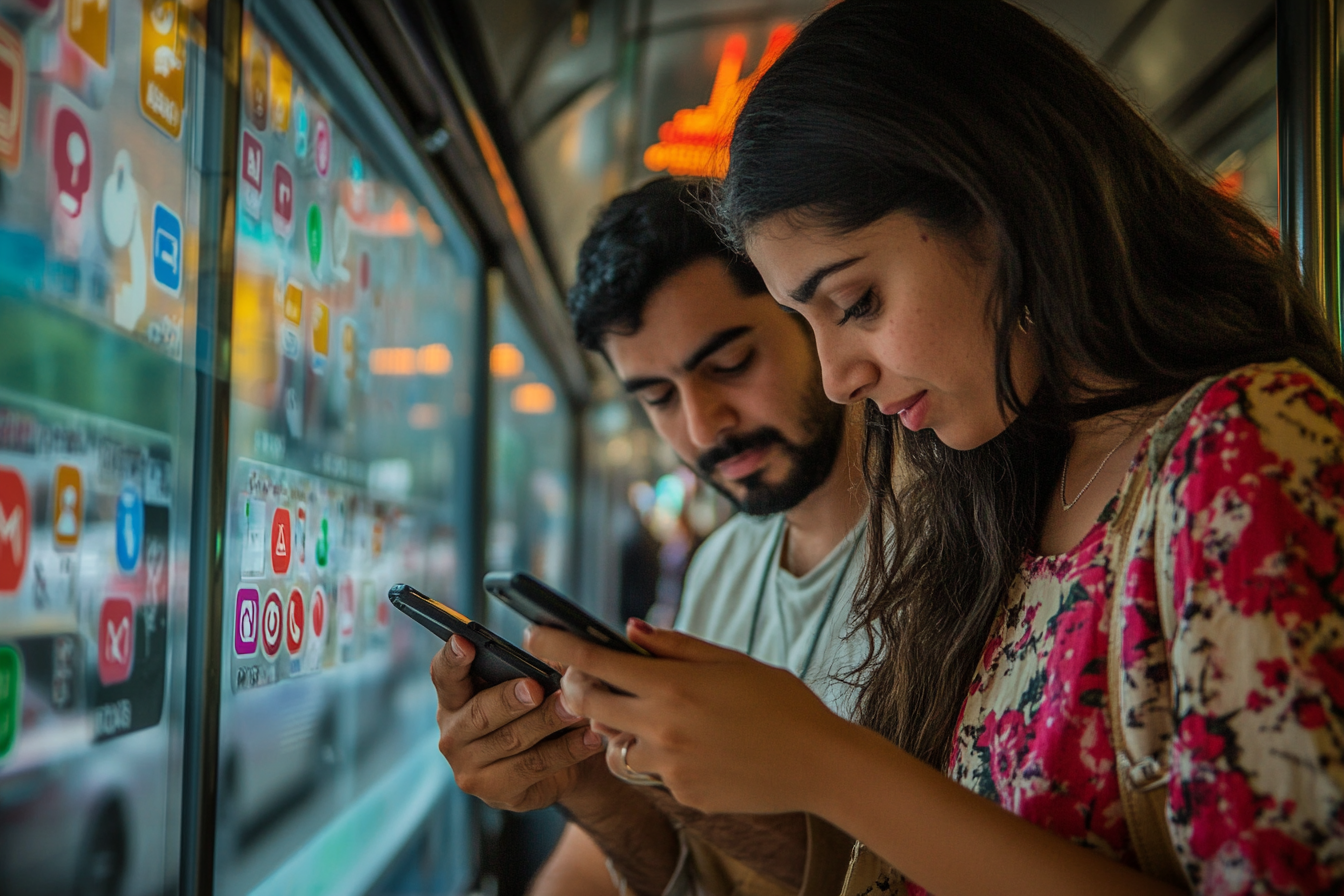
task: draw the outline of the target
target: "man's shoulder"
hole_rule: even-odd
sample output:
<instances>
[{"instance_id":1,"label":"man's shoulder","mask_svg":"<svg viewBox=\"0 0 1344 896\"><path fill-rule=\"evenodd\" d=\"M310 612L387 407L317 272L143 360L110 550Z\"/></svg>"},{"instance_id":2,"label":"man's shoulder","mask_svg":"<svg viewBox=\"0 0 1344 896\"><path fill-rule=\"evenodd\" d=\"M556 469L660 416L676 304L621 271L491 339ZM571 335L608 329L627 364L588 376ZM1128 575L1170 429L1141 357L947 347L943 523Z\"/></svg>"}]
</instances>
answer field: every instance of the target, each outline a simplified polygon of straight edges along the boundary
<instances>
[{"instance_id":1,"label":"man's shoulder","mask_svg":"<svg viewBox=\"0 0 1344 896\"><path fill-rule=\"evenodd\" d=\"M764 556L778 531L780 515L758 516L738 513L713 532L696 551L687 573L676 628L732 646L735 640L727 630L738 628L736 617L748 611L749 598L743 593L759 582L763 565L769 561Z\"/></svg>"}]
</instances>

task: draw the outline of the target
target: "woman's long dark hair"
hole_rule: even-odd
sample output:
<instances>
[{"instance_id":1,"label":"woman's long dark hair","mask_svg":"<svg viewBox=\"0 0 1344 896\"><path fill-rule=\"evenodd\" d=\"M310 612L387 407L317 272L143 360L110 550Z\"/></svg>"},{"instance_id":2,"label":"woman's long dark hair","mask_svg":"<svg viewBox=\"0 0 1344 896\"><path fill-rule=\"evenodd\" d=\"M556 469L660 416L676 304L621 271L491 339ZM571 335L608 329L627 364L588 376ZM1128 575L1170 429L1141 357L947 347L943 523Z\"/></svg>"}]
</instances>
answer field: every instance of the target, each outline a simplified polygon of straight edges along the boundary
<instances>
[{"instance_id":1,"label":"woman's long dark hair","mask_svg":"<svg viewBox=\"0 0 1344 896\"><path fill-rule=\"evenodd\" d=\"M949 233L965 235L982 223L998 236L1002 259L995 299L997 389L1001 408L1018 416L1002 435L973 451L951 451L927 431L912 434L868 405L865 456L870 503L869 552L855 613L873 644L860 675L859 719L921 759L940 767L946 762L961 704L992 625L1027 550L1034 548L1069 442L1068 421L1148 404L1244 364L1296 357L1342 389L1344 371L1317 304L1263 220L1208 186L1076 49L1019 8L991 0L842 0L812 21L757 84L737 120L718 212L731 238L743 245L757 226L775 216L844 233L897 211L911 212ZM1009 348L1025 306L1040 350L1044 378L1028 403L1012 389ZM1079 399L1078 372L1124 385Z\"/></svg>"}]
</instances>

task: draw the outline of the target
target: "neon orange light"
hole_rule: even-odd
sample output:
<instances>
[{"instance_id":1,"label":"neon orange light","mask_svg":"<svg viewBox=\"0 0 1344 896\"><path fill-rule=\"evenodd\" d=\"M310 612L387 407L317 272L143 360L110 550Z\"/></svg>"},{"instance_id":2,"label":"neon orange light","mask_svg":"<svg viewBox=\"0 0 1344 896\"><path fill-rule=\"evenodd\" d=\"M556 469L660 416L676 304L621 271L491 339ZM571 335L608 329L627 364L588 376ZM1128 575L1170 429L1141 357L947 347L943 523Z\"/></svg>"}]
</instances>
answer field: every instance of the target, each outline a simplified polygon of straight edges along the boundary
<instances>
[{"instance_id":1,"label":"neon orange light","mask_svg":"<svg viewBox=\"0 0 1344 896\"><path fill-rule=\"evenodd\" d=\"M722 177L727 173L728 147L737 115L755 83L776 60L794 37L796 30L793 25L783 24L772 31L761 59L752 75L744 80L740 78L747 47L746 35L733 33L725 43L708 104L677 111L671 120L661 125L658 132L659 141L646 149L643 161L648 169L678 175Z\"/></svg>"}]
</instances>

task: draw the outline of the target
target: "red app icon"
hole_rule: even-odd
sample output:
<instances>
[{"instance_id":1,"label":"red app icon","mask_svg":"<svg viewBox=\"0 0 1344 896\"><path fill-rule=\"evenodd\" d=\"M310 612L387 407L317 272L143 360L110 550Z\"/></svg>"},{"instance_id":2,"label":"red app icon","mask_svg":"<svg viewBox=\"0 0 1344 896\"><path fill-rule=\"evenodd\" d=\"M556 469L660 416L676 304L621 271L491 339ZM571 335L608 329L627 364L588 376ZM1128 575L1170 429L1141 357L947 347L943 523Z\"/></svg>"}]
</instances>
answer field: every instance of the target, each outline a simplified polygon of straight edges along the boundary
<instances>
[{"instance_id":1,"label":"red app icon","mask_svg":"<svg viewBox=\"0 0 1344 896\"><path fill-rule=\"evenodd\" d=\"M99 616L98 631L98 666L99 678L103 685L116 685L130 678L133 664L135 627L134 620L134 608L130 600L124 597L109 597L104 600Z\"/></svg>"},{"instance_id":2,"label":"red app icon","mask_svg":"<svg viewBox=\"0 0 1344 896\"><path fill-rule=\"evenodd\" d=\"M302 593L298 588L293 588L290 593L286 608L285 625L286 645L291 655L297 657L302 649L305 631L304 626L304 601Z\"/></svg>"},{"instance_id":3,"label":"red app icon","mask_svg":"<svg viewBox=\"0 0 1344 896\"><path fill-rule=\"evenodd\" d=\"M313 637L320 642L323 636L325 620L325 595L324 590L319 586L314 588L310 603L310 612Z\"/></svg>"},{"instance_id":4,"label":"red app icon","mask_svg":"<svg viewBox=\"0 0 1344 896\"><path fill-rule=\"evenodd\" d=\"M293 533L289 508L280 507L275 510L273 516L271 536L271 563L273 573L279 575L287 574L290 566L293 546L292 541Z\"/></svg>"},{"instance_id":5,"label":"red app icon","mask_svg":"<svg viewBox=\"0 0 1344 896\"><path fill-rule=\"evenodd\" d=\"M12 173L19 169L22 157L26 86L26 66L23 41L19 33L0 20L0 167Z\"/></svg>"},{"instance_id":6,"label":"red app icon","mask_svg":"<svg viewBox=\"0 0 1344 896\"><path fill-rule=\"evenodd\" d=\"M277 162L273 169L273 198L272 219L273 229L277 236L287 238L293 233L293 216L294 194L292 172L282 163Z\"/></svg>"},{"instance_id":7,"label":"red app icon","mask_svg":"<svg viewBox=\"0 0 1344 896\"><path fill-rule=\"evenodd\" d=\"M268 594L263 605L261 617L261 643L263 651L267 657L273 658L278 654L284 628L282 602L279 592L272 589Z\"/></svg>"},{"instance_id":8,"label":"red app icon","mask_svg":"<svg viewBox=\"0 0 1344 896\"><path fill-rule=\"evenodd\" d=\"M7 467L0 467L0 594L18 592L24 573L29 549L31 525L31 507L26 483L17 470Z\"/></svg>"},{"instance_id":9,"label":"red app icon","mask_svg":"<svg viewBox=\"0 0 1344 896\"><path fill-rule=\"evenodd\" d=\"M52 154L54 179L57 191L57 206L71 218L78 218L82 213L84 197L90 188L93 163L93 150L86 126L78 114L68 107L63 107L55 115L53 131Z\"/></svg>"}]
</instances>

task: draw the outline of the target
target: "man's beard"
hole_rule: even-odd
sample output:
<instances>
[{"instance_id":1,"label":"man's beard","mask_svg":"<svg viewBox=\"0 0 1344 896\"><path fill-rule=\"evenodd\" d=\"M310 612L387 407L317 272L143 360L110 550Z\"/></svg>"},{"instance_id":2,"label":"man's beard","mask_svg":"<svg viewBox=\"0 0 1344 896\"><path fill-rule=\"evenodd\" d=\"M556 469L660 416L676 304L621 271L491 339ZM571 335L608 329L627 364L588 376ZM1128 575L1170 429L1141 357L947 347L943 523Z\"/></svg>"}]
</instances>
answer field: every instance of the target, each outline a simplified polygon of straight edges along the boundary
<instances>
[{"instance_id":1,"label":"man's beard","mask_svg":"<svg viewBox=\"0 0 1344 896\"><path fill-rule=\"evenodd\" d=\"M729 436L717 445L700 455L694 467L702 479L722 494L736 509L751 515L762 516L790 510L816 490L832 472L843 441L846 408L829 401L819 387L810 391L805 400L804 434L807 440L801 444L790 442L775 427L764 427L745 434ZM765 470L758 470L737 482L746 490L742 497L735 496L713 478L715 467L720 463L743 452L778 444L792 464L783 482L769 484L764 481Z\"/></svg>"}]
</instances>

